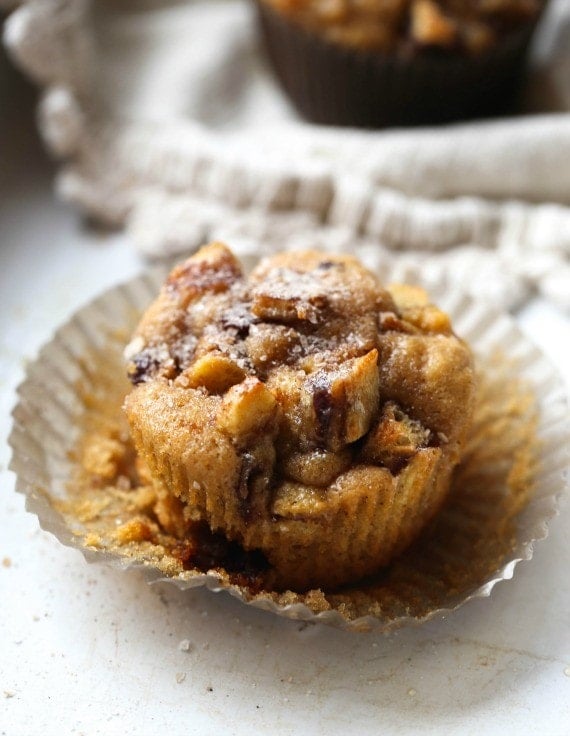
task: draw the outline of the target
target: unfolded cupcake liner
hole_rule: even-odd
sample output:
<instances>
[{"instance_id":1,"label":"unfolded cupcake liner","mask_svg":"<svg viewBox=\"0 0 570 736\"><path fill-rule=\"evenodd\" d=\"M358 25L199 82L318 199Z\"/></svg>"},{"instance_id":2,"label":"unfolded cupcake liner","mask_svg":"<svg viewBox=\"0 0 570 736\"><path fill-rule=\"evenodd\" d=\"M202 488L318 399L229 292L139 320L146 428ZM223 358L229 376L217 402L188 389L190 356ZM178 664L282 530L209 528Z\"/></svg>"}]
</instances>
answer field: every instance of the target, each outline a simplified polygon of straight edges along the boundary
<instances>
[{"instance_id":1,"label":"unfolded cupcake liner","mask_svg":"<svg viewBox=\"0 0 570 736\"><path fill-rule=\"evenodd\" d=\"M372 128L425 125L490 116L505 112L513 103L524 75L528 51L539 17L512 31L489 49L476 55L462 54L432 54L419 51L407 57L344 47L303 28L272 8L266 0L255 0L258 18L267 53L279 82L303 117L314 123Z\"/></svg>"},{"instance_id":2,"label":"unfolded cupcake liner","mask_svg":"<svg viewBox=\"0 0 570 736\"><path fill-rule=\"evenodd\" d=\"M512 576L518 561L532 559L535 542L547 536L549 519L556 514L560 495L568 488L570 433L567 401L563 383L542 353L529 342L509 316L466 296L460 289L441 283L427 285L433 301L451 315L455 331L472 345L483 380L479 411L463 464L458 468L451 497L433 525L407 552L372 580L361 581L333 593L316 590L301 594L290 591L280 593L254 588L220 567L207 571L174 568L150 543L112 548L90 544L90 537L106 523L119 524L129 516L128 491L118 493L115 506L91 514L79 513L77 505L70 507L78 465L77 447L89 419L98 415L97 401L107 393L119 396L128 389L122 374L122 351L141 313L156 296L168 270L160 267L111 290L78 311L43 347L19 389L10 442L13 452L10 468L17 474L16 490L26 496L26 508L37 516L43 529L55 535L61 543L80 550L89 562L105 563L121 569L142 569L148 582L165 581L182 588L206 587L215 592L225 590L248 604L288 618L324 623L345 629L387 631L446 614L474 598L489 596L495 584ZM422 285L422 273L368 252L367 260L385 283L404 281ZM121 415L120 398L113 403L115 414Z\"/></svg>"}]
</instances>

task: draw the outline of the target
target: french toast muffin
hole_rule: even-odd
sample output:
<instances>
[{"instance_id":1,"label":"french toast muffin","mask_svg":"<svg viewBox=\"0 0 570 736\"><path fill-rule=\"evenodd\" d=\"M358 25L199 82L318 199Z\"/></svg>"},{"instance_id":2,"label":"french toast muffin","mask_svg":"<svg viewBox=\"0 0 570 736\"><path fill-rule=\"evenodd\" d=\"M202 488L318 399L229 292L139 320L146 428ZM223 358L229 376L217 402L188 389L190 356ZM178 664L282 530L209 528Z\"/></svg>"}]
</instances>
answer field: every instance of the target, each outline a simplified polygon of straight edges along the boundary
<instances>
[{"instance_id":1,"label":"french toast muffin","mask_svg":"<svg viewBox=\"0 0 570 736\"><path fill-rule=\"evenodd\" d=\"M270 565L267 580L274 589L332 589L376 572L409 544L437 512L445 498L470 425L475 397L475 381L470 348L453 333L448 316L431 304L423 290L404 286L385 287L353 257L313 252L284 253L261 261L248 278L227 246L214 242L172 270L156 301L146 311L127 350L128 372L134 387L126 399L125 408L135 446L161 493L163 522L183 537L184 529L199 521L247 550L261 550Z\"/></svg>"},{"instance_id":2,"label":"french toast muffin","mask_svg":"<svg viewBox=\"0 0 570 736\"><path fill-rule=\"evenodd\" d=\"M278 79L300 113L307 119L317 123L366 127L431 124L501 113L511 105L522 80L529 43L547 0L255 0L267 52Z\"/></svg>"}]
</instances>

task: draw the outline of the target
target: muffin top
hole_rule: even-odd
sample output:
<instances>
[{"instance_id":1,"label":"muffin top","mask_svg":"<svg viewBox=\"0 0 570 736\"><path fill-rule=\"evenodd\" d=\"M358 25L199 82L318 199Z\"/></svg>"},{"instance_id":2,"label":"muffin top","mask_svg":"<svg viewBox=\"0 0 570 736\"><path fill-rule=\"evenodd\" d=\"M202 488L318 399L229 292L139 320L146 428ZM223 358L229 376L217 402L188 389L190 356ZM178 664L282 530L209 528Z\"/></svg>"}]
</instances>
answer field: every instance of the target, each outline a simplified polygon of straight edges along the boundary
<instances>
[{"instance_id":1,"label":"muffin top","mask_svg":"<svg viewBox=\"0 0 570 736\"><path fill-rule=\"evenodd\" d=\"M326 486L347 467L358 462L377 464L396 474L418 448L456 442L464 427L466 406L472 402L473 382L470 351L452 332L448 316L428 302L422 290L399 286L390 293L355 258L316 252L286 253L262 261L247 279L229 248L216 242L173 270L157 301L148 309L128 350L128 372L132 382L159 384L190 397L197 406L210 406L216 417L215 432L228 436L243 455L269 441L278 454L267 484L274 489L282 479Z\"/></svg>"},{"instance_id":2,"label":"muffin top","mask_svg":"<svg viewBox=\"0 0 570 736\"><path fill-rule=\"evenodd\" d=\"M321 34L329 41L357 49L406 55L422 50L478 54L493 46L502 36L535 19L544 5L546 0L261 0L308 30Z\"/></svg>"}]
</instances>

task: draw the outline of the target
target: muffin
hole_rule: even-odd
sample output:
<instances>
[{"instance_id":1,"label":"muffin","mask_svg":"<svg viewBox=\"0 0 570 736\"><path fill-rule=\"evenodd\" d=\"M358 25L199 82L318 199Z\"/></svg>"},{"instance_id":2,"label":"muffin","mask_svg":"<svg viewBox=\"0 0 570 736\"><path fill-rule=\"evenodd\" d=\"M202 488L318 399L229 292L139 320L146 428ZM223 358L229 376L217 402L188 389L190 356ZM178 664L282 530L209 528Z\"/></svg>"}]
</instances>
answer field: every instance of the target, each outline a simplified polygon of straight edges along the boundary
<instances>
[{"instance_id":1,"label":"muffin","mask_svg":"<svg viewBox=\"0 0 570 736\"><path fill-rule=\"evenodd\" d=\"M182 537L192 524L201 523L247 550L261 551L269 563L268 583L276 589L332 589L374 573L405 548L436 513L444 500L470 424L474 404L475 384L470 348L453 334L448 316L430 304L423 290L402 286L385 287L353 257L312 252L286 253L262 261L246 279L236 258L225 245L214 242L172 270L158 298L145 313L127 350L128 373L134 387L124 403L136 449L162 495L164 521Z\"/></svg>"},{"instance_id":2,"label":"muffin","mask_svg":"<svg viewBox=\"0 0 570 736\"><path fill-rule=\"evenodd\" d=\"M512 106L523 76L528 47L546 0L255 0L267 52L278 79L302 116L315 123L367 127L431 124L498 114Z\"/></svg>"}]
</instances>

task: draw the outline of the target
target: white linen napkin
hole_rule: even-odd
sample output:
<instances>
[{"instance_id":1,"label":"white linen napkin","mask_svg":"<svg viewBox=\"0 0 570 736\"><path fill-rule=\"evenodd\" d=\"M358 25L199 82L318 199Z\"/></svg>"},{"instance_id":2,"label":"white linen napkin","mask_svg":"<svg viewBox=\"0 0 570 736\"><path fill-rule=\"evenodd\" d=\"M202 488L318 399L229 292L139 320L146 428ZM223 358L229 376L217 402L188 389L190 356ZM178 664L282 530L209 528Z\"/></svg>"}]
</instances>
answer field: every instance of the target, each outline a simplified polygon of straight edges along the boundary
<instances>
[{"instance_id":1,"label":"white linen napkin","mask_svg":"<svg viewBox=\"0 0 570 736\"><path fill-rule=\"evenodd\" d=\"M355 252L364 258L380 249L386 258L400 260L403 279L408 264L420 262L430 276L461 280L470 291L507 307L515 307L536 290L570 311L570 113L570 1L552 0L537 39L526 97L527 114L506 119L425 129L372 132L312 126L298 120L266 66L259 46L251 6L244 0L20 0L5 26L5 42L16 62L43 87L39 126L51 151L62 160L56 188L61 196L105 223L126 227L136 248L152 257L186 251L211 238L224 238L242 254L261 239L268 250L312 246Z\"/></svg>"}]
</instances>

